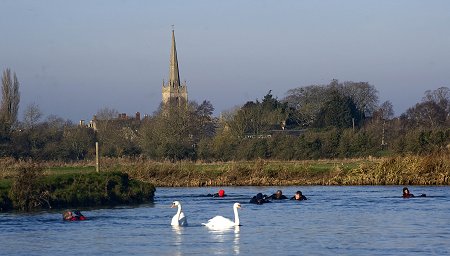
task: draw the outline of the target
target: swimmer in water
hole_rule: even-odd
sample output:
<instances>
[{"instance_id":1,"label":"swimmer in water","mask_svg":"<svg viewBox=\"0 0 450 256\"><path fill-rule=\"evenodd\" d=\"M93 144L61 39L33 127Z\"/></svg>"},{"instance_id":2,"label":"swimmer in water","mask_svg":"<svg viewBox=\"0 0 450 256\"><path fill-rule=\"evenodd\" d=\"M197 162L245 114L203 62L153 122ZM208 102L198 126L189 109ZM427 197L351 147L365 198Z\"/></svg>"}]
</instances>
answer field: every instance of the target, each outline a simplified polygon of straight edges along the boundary
<instances>
[{"instance_id":1,"label":"swimmer in water","mask_svg":"<svg viewBox=\"0 0 450 256\"><path fill-rule=\"evenodd\" d=\"M408 188L406 187L403 188L403 193L402 197L405 198L411 198L415 197L415 195L411 193L410 192ZM422 194L418 197L426 197L426 194Z\"/></svg>"},{"instance_id":2,"label":"swimmer in water","mask_svg":"<svg viewBox=\"0 0 450 256\"><path fill-rule=\"evenodd\" d=\"M289 199L291 200L295 200L299 201L306 200L308 199L303 195L301 191L297 191L293 197Z\"/></svg>"},{"instance_id":3,"label":"swimmer in water","mask_svg":"<svg viewBox=\"0 0 450 256\"><path fill-rule=\"evenodd\" d=\"M63 213L63 220L66 221L75 221L86 220L86 217L78 210L70 211L68 210Z\"/></svg>"},{"instance_id":4,"label":"swimmer in water","mask_svg":"<svg viewBox=\"0 0 450 256\"><path fill-rule=\"evenodd\" d=\"M277 192L269 197L268 198L273 200L277 200L288 199L285 195L283 195L281 190L277 190Z\"/></svg>"},{"instance_id":5,"label":"swimmer in water","mask_svg":"<svg viewBox=\"0 0 450 256\"><path fill-rule=\"evenodd\" d=\"M257 195L253 197L250 201L250 203L261 205L265 203L270 203L269 199L268 201L267 199L267 195L263 195L262 193L258 193Z\"/></svg>"},{"instance_id":6,"label":"swimmer in water","mask_svg":"<svg viewBox=\"0 0 450 256\"><path fill-rule=\"evenodd\" d=\"M218 191L218 193L213 194L209 194L206 196L213 197L223 197L228 196L224 193L226 192L222 189Z\"/></svg>"}]
</instances>

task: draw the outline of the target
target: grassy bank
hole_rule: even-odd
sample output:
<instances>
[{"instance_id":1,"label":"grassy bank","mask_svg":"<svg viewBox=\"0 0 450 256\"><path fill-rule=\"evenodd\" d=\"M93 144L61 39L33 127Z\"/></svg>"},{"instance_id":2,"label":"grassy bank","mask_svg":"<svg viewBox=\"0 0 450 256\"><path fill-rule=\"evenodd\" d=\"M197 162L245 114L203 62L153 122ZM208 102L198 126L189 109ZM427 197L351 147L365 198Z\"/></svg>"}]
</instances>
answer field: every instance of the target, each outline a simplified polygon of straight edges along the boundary
<instances>
[{"instance_id":1,"label":"grassy bank","mask_svg":"<svg viewBox=\"0 0 450 256\"><path fill-rule=\"evenodd\" d=\"M15 210L27 211L39 209L98 206L110 206L122 204L134 204L152 201L155 190L154 186L148 183L130 179L128 173L118 172L110 172L96 173L91 171L83 173L78 171L77 173L65 173L45 175L42 166L28 163L24 163L16 170L9 173L13 176L4 178L0 180L0 211Z\"/></svg>"},{"instance_id":2,"label":"grassy bank","mask_svg":"<svg viewBox=\"0 0 450 256\"><path fill-rule=\"evenodd\" d=\"M262 186L273 185L277 186L290 185L450 185L450 154L427 156L407 156L388 158L379 158L307 161L269 161L261 160L241 162L207 163L179 162L157 162L140 159L101 159L101 173L96 173L93 161L72 164L62 163L42 163L32 172L27 173L23 168L30 169L29 164L8 159L0 159L0 208L31 209L39 208L92 206L137 203L153 199L154 186L178 187L183 186Z\"/></svg>"},{"instance_id":3,"label":"grassy bank","mask_svg":"<svg viewBox=\"0 0 450 256\"><path fill-rule=\"evenodd\" d=\"M176 163L164 163L141 160L109 159L104 161L102 166L107 170L123 171L129 173L131 177L160 186L236 186L249 185L253 186L268 185L450 185L450 156L446 154L422 157L418 156L410 156L376 159L372 158L364 159L338 160L305 161L282 162L261 160L246 162L207 163L180 162Z\"/></svg>"}]
</instances>

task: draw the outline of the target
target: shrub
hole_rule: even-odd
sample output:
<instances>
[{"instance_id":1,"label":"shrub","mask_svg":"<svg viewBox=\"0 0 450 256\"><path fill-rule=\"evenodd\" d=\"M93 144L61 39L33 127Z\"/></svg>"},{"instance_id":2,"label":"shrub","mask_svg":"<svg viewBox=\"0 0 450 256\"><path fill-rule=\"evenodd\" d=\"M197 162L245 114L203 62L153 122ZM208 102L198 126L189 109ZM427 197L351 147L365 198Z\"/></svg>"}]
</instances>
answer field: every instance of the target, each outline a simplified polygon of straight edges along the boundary
<instances>
[{"instance_id":1,"label":"shrub","mask_svg":"<svg viewBox=\"0 0 450 256\"><path fill-rule=\"evenodd\" d=\"M15 177L14 176L12 186L9 192L9 196L15 209L24 210L29 210L33 208L36 208L42 205L43 201L40 196L39 185L39 180L42 176L43 172L42 168L34 164L25 164L20 166Z\"/></svg>"}]
</instances>

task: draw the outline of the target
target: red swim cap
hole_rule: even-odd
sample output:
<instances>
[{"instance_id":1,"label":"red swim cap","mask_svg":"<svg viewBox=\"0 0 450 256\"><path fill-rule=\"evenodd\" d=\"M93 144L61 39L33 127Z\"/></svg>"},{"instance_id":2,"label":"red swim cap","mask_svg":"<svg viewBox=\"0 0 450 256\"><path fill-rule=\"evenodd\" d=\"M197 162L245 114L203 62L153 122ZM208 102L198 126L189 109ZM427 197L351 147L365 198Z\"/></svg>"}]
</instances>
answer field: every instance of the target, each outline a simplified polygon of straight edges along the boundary
<instances>
[{"instance_id":1,"label":"red swim cap","mask_svg":"<svg viewBox=\"0 0 450 256\"><path fill-rule=\"evenodd\" d=\"M223 197L225 195L225 191L223 190L219 190L218 195L219 193L219 197Z\"/></svg>"}]
</instances>

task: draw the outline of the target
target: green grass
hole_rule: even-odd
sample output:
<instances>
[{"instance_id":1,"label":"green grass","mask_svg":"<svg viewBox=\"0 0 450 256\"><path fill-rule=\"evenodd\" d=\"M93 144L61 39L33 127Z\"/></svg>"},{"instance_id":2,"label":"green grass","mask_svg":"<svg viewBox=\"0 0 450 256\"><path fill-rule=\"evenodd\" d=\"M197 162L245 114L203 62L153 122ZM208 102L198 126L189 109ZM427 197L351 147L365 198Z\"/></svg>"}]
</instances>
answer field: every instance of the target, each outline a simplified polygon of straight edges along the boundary
<instances>
[{"instance_id":1,"label":"green grass","mask_svg":"<svg viewBox=\"0 0 450 256\"><path fill-rule=\"evenodd\" d=\"M330 171L334 168L335 164L317 164L309 166L308 170L314 172L321 173Z\"/></svg>"},{"instance_id":2,"label":"green grass","mask_svg":"<svg viewBox=\"0 0 450 256\"><path fill-rule=\"evenodd\" d=\"M63 167L57 166L59 167L50 167L46 169L45 168L45 173L50 174L65 174L84 173L88 173L95 172L96 169L95 166L61 166Z\"/></svg>"},{"instance_id":3,"label":"green grass","mask_svg":"<svg viewBox=\"0 0 450 256\"><path fill-rule=\"evenodd\" d=\"M285 170L295 172L301 172L308 171L314 173L324 173L333 171L338 165L341 170L346 171L357 168L362 164L366 162L362 160L356 160L348 161L344 162L336 160L336 161L331 160L329 161L304 161L300 162L296 161L291 162L289 161L264 161L262 165L261 165L264 170L270 171L274 171ZM242 167L246 167L252 170L255 166L255 162L251 161L247 162L243 161L243 162L210 163L204 164L194 164L190 163L185 165L181 164L182 168L191 170L200 173L205 173L213 175L219 175L225 172L231 168Z\"/></svg>"},{"instance_id":4,"label":"green grass","mask_svg":"<svg viewBox=\"0 0 450 256\"><path fill-rule=\"evenodd\" d=\"M1 179L0 182L0 191L8 191L10 189L12 182L12 180L10 179Z\"/></svg>"},{"instance_id":5,"label":"green grass","mask_svg":"<svg viewBox=\"0 0 450 256\"><path fill-rule=\"evenodd\" d=\"M154 195L155 189L152 184L130 179L128 173L114 172L104 172L97 173L88 169L80 171L80 167L70 171L76 171L79 173L61 173L34 177L35 173L28 171L14 179L15 185L11 187L12 181L7 179L0 180L0 212L14 209L24 211L52 208L82 207L125 204L134 204L152 201Z\"/></svg>"}]
</instances>

